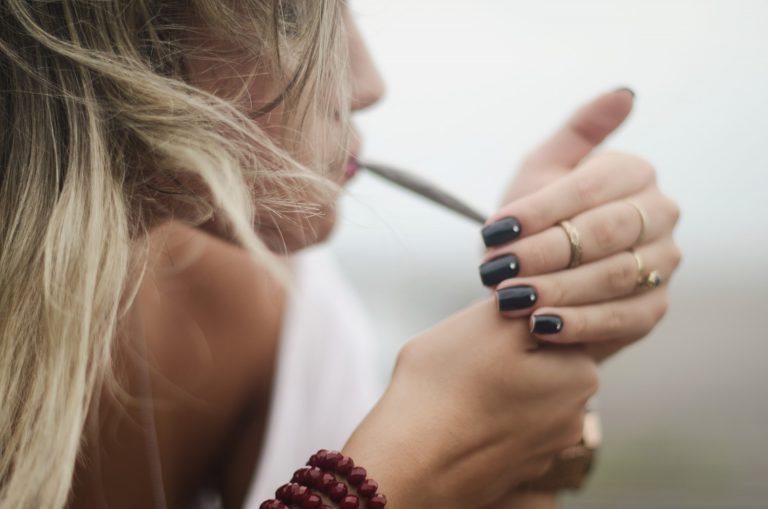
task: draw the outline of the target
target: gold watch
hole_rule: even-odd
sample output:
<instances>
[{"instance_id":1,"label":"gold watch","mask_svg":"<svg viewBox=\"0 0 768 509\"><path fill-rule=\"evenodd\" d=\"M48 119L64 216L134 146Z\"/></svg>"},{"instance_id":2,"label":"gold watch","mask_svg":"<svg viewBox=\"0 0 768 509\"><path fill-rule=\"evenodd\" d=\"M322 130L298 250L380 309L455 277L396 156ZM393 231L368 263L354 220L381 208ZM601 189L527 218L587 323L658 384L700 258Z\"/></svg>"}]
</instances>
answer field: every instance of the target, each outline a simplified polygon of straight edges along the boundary
<instances>
[{"instance_id":1,"label":"gold watch","mask_svg":"<svg viewBox=\"0 0 768 509\"><path fill-rule=\"evenodd\" d=\"M523 484L521 488L533 491L543 491L550 492L564 490L578 490L582 488L596 460L597 451L601 441L601 429L599 416L595 410L587 410L584 418L583 437L579 444L570 447L561 452L555 459L551 467L542 477Z\"/></svg>"}]
</instances>

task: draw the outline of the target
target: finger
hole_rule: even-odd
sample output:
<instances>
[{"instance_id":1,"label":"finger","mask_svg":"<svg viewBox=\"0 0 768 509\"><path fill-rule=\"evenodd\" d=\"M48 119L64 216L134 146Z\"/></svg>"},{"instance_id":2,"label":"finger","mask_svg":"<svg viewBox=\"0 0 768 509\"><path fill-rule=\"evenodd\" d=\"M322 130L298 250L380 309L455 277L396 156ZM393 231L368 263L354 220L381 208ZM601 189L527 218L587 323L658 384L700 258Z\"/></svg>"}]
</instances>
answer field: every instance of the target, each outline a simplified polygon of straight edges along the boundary
<instances>
[{"instance_id":1,"label":"finger","mask_svg":"<svg viewBox=\"0 0 768 509\"><path fill-rule=\"evenodd\" d=\"M615 301L576 307L544 307L537 309L530 319L531 334L543 341L562 344L583 343L596 343L608 341L630 341L647 335L665 314L668 306L667 286L662 287Z\"/></svg>"},{"instance_id":2,"label":"finger","mask_svg":"<svg viewBox=\"0 0 768 509\"><path fill-rule=\"evenodd\" d=\"M516 238L528 236L539 232L563 220L572 218L582 212L603 204L638 193L655 182L655 171L652 166L642 159L623 154L611 153L603 153L582 164L579 168L542 189L506 205L490 217L482 232L484 241L488 248L504 244Z\"/></svg>"},{"instance_id":3,"label":"finger","mask_svg":"<svg viewBox=\"0 0 768 509\"><path fill-rule=\"evenodd\" d=\"M632 109L634 94L630 89L621 88L612 92L602 94L581 108L569 118L565 125L529 155L522 163L514 182L505 195L501 203L509 203L541 188L570 172L581 160L592 152L604 139L621 125Z\"/></svg>"},{"instance_id":4,"label":"finger","mask_svg":"<svg viewBox=\"0 0 768 509\"><path fill-rule=\"evenodd\" d=\"M562 127L530 154L522 165L521 172L545 169L554 169L563 173L573 168L608 136L612 133L625 121L632 109L634 97L634 92L627 88L622 88L602 94L577 110Z\"/></svg>"},{"instance_id":5,"label":"finger","mask_svg":"<svg viewBox=\"0 0 768 509\"><path fill-rule=\"evenodd\" d=\"M672 231L679 217L679 211L676 204L654 189L639 195L631 197L631 201L624 200L612 202L579 215L571 220L572 228L578 233L582 264L605 258L634 246L640 238L646 243L668 236ZM488 250L480 267L481 278L486 285L498 284L501 280L516 276L526 277L559 271L569 267L573 248L569 236L562 226L554 226L540 233L497 248ZM642 216L636 207L643 211Z\"/></svg>"},{"instance_id":6,"label":"finger","mask_svg":"<svg viewBox=\"0 0 768 509\"><path fill-rule=\"evenodd\" d=\"M680 252L672 237L670 236L636 250L636 254L643 262L640 268L634 255L626 251L601 260L572 269L530 278L510 279L503 281L497 288L497 302L504 316L512 318L528 315L532 309L552 307L572 307L598 303L622 298L637 292L647 270L657 270L663 282L668 282L680 261ZM532 288L535 292L535 301L533 306L520 309L502 309L504 302L503 297L521 288Z\"/></svg>"}]
</instances>

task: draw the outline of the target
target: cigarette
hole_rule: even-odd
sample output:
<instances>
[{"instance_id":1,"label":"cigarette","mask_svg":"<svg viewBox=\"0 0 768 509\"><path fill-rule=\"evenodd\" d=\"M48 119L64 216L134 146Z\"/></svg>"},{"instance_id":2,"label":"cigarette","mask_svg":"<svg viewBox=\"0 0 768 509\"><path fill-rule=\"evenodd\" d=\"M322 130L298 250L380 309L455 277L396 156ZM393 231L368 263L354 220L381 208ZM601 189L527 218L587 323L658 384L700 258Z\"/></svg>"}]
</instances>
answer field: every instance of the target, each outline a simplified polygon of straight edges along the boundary
<instances>
[{"instance_id":1,"label":"cigarette","mask_svg":"<svg viewBox=\"0 0 768 509\"><path fill-rule=\"evenodd\" d=\"M456 197L421 178L403 170L386 165L369 161L358 161L359 167L364 168L384 179L428 199L465 217L482 225L487 221L485 215L479 212Z\"/></svg>"}]
</instances>

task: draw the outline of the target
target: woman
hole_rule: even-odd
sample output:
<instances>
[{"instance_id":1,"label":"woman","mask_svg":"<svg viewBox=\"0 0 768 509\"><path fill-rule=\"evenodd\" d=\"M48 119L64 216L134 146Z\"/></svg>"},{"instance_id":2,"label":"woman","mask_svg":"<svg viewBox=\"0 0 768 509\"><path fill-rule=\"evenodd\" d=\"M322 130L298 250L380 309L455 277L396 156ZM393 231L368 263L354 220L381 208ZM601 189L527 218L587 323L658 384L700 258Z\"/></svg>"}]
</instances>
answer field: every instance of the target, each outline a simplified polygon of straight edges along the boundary
<instances>
[{"instance_id":1,"label":"woman","mask_svg":"<svg viewBox=\"0 0 768 509\"><path fill-rule=\"evenodd\" d=\"M209 483L234 507L242 502L243 490L233 479L249 477L228 465L232 434L246 411L257 429L265 420L283 308L291 281L283 256L324 239L334 224L334 204L357 143L348 125L349 113L376 102L382 87L343 1L329 0L166 1L64 0L41 2L8 0L0 6L0 141L0 450L0 507L182 507ZM516 188L522 197L501 209L485 232L489 261L516 254L520 265L485 266L487 285L507 287L411 340L400 354L389 388L347 442L343 452L368 469L393 507L481 507L531 503L518 493L519 485L540 475L560 450L580 440L584 404L597 388L596 361L649 332L666 309L664 287L638 292L639 259L668 279L680 257L670 235L678 216L675 206L655 188L653 170L644 161L621 154L599 154L576 165L589 151L565 131L552 143L568 151L546 147L532 157ZM532 351L528 315L535 309L533 328L540 340L566 344ZM596 142L605 126L577 122L576 127ZM626 115L630 96L619 92L606 100ZM578 243L555 225L570 218L582 237ZM561 325L543 335L544 323ZM637 258L625 251L637 244Z\"/></svg>"}]
</instances>

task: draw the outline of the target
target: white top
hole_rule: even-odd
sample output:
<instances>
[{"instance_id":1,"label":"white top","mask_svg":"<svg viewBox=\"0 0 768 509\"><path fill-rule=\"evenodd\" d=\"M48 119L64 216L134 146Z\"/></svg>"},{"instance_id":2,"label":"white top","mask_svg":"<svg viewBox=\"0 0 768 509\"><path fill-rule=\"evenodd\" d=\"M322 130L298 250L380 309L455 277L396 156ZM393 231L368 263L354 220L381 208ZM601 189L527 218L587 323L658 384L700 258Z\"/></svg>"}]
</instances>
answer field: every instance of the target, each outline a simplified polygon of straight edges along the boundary
<instances>
[{"instance_id":1,"label":"white top","mask_svg":"<svg viewBox=\"0 0 768 509\"><path fill-rule=\"evenodd\" d=\"M340 450L356 427L372 407L379 395L373 362L374 336L358 298L341 274L333 257L326 248L319 247L301 251L293 258L298 290L289 298L278 350L277 368L264 443L252 485L244 509L257 509L264 500L272 498L277 487L290 481L294 471L303 466L311 455L319 449Z\"/></svg>"}]
</instances>

